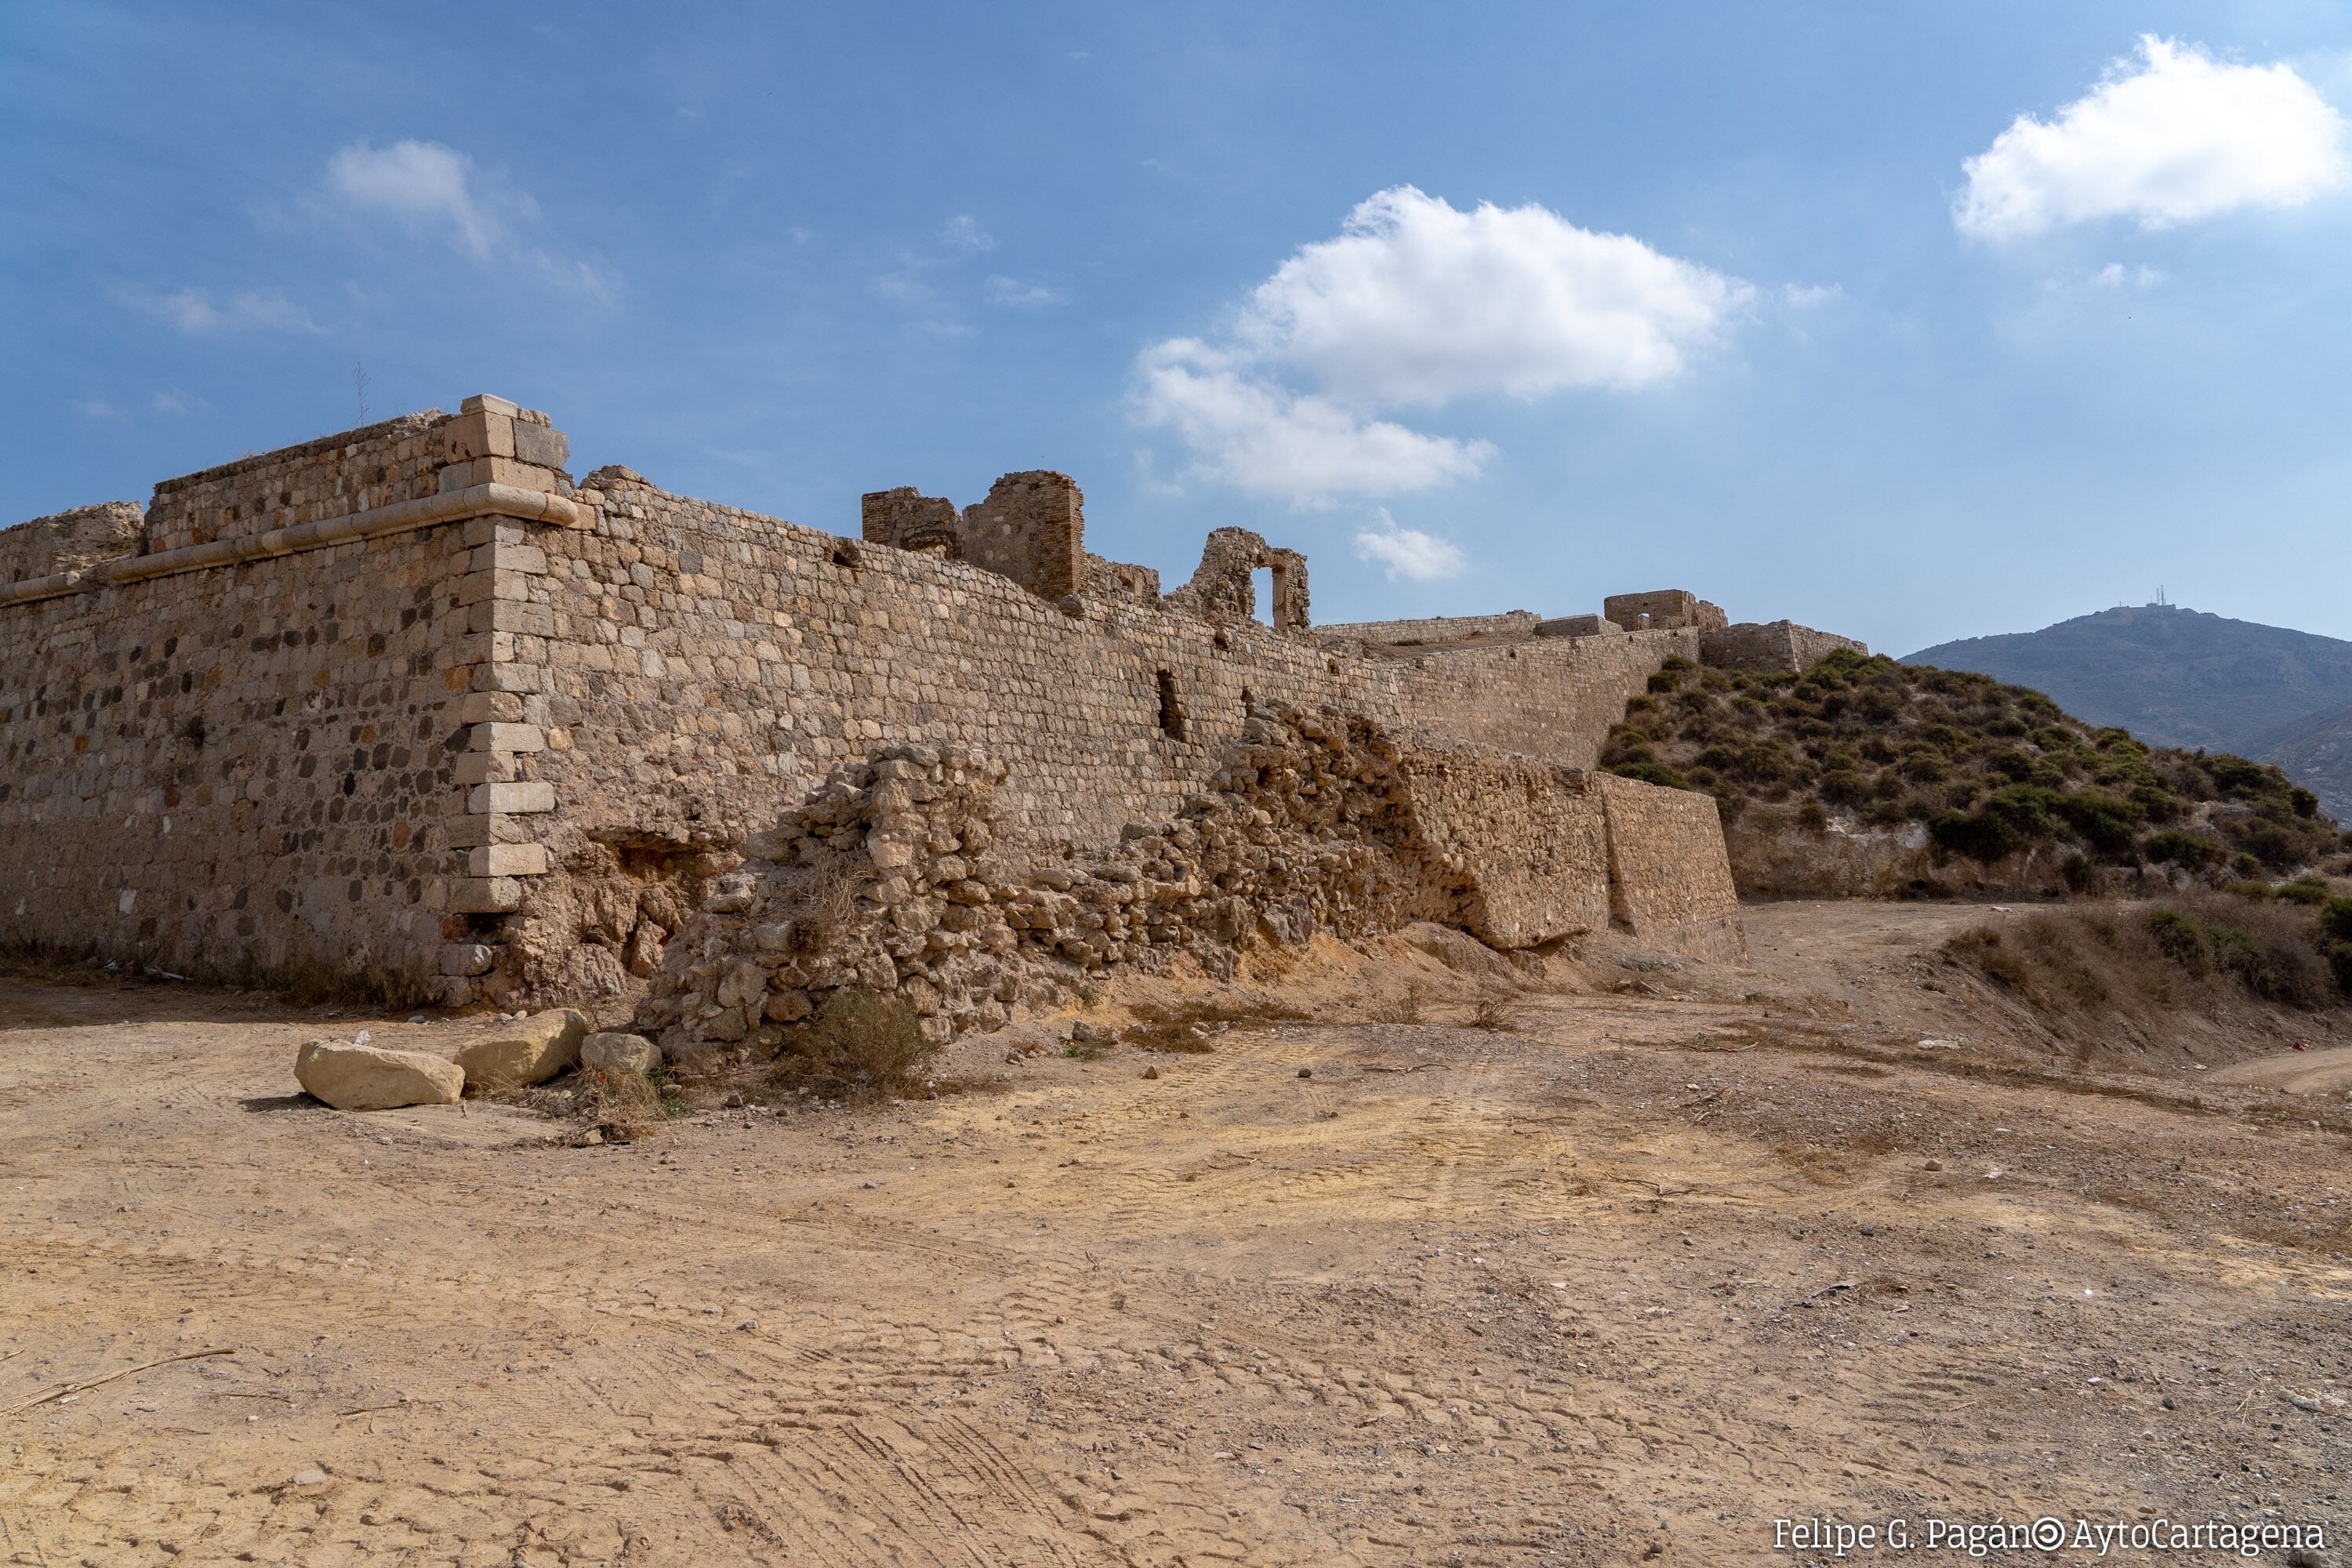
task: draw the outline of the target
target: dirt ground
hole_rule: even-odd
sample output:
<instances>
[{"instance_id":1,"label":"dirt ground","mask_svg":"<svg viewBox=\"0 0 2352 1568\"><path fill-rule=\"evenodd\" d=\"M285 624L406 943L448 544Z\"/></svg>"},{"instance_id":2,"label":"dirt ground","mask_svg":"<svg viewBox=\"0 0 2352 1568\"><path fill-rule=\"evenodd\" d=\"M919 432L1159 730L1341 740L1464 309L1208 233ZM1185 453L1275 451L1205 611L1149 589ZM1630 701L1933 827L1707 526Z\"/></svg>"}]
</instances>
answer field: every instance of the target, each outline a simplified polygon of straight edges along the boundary
<instances>
[{"instance_id":1,"label":"dirt ground","mask_svg":"<svg viewBox=\"0 0 2352 1568\"><path fill-rule=\"evenodd\" d=\"M1196 1053L1020 1054L995 1039L959 1047L941 1097L873 1109L750 1105L680 1116L633 1144L567 1145L571 1127L490 1106L349 1116L294 1092L295 1048L323 1035L443 1044L465 1025L322 1014L184 985L0 984L0 1559L11 1563L1422 1564L1812 1563L1827 1552L1775 1549L1774 1521L2084 1519L2315 1522L2342 1562L2352 1363L2352 1107L2333 1078L2310 1091L2058 1058L2007 1030L2002 1008L1934 955L1980 908L1784 904L1749 910L1753 967L1737 971L1625 952L1590 963L1585 986L1474 1021L1470 983L1402 945L1301 975L1289 994L1318 1021L1234 1026ZM1383 1022L1320 1022L1326 1013L1426 971L1427 991ZM2285 1052L2283 1034L2208 1038L2214 1068ZM2103 1561L2221 1562L2223 1554L2122 1552Z\"/></svg>"}]
</instances>

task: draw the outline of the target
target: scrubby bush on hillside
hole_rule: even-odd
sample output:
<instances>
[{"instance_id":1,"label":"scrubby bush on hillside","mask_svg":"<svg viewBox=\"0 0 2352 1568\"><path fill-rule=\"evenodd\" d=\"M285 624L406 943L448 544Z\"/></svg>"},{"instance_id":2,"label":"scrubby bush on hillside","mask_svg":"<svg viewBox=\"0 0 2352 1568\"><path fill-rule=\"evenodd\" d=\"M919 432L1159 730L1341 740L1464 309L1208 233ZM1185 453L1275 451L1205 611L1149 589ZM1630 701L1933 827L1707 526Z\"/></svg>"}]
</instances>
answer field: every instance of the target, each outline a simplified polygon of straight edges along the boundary
<instances>
[{"instance_id":1,"label":"scrubby bush on hillside","mask_svg":"<svg viewBox=\"0 0 2352 1568\"><path fill-rule=\"evenodd\" d=\"M1979 927L1946 943L1946 954L2045 1008L2090 1010L2105 1019L2129 999L2171 1007L2193 999L2219 1000L2233 994L2305 1010L2339 1005L2352 989L2352 943L2334 942L2325 923L2295 905L2202 893L2135 909L2094 905L2058 910L2000 928Z\"/></svg>"},{"instance_id":2,"label":"scrubby bush on hillside","mask_svg":"<svg viewBox=\"0 0 2352 1568\"><path fill-rule=\"evenodd\" d=\"M1670 659L1612 731L1601 765L1626 776L1703 790L1717 797L1728 822L1753 800L1817 809L1881 828L1919 823L1944 854L1986 864L2038 847L2085 866L2068 879L2088 887L2096 864L2167 864L2197 873L2235 867L2247 875L2298 869L2338 850L2343 842L2310 792L2293 785L2276 767L2239 757L2152 749L2118 728L2095 729L2067 717L2046 695L1967 672L1937 670L1841 651L1802 674L1702 668Z\"/></svg>"}]
</instances>

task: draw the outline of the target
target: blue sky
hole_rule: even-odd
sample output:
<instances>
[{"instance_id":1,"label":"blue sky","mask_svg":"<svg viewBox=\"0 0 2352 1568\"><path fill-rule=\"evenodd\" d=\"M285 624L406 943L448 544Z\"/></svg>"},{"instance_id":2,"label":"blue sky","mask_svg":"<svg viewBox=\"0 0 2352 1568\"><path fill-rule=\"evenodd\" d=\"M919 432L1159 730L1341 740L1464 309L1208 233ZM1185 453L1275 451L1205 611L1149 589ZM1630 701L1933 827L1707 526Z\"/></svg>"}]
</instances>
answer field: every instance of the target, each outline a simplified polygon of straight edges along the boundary
<instances>
[{"instance_id":1,"label":"blue sky","mask_svg":"<svg viewBox=\"0 0 2352 1568\"><path fill-rule=\"evenodd\" d=\"M2352 638L2343 542L2352 495L2352 11L2341 5L1071 5L803 7L534 5L438 15L330 5L142 6L20 2L0 13L0 395L13 443L0 482L0 521L145 492L155 479L336 429L374 418L491 390L548 410L572 437L575 469L624 461L667 488L853 532L860 491L907 482L969 503L1003 470L1054 466L1086 488L1092 547L1184 578L1210 526L1239 522L1311 553L1318 619L1596 606L1604 593L1686 585L1746 618L1796 617L1895 651L2152 598Z\"/></svg>"}]
</instances>

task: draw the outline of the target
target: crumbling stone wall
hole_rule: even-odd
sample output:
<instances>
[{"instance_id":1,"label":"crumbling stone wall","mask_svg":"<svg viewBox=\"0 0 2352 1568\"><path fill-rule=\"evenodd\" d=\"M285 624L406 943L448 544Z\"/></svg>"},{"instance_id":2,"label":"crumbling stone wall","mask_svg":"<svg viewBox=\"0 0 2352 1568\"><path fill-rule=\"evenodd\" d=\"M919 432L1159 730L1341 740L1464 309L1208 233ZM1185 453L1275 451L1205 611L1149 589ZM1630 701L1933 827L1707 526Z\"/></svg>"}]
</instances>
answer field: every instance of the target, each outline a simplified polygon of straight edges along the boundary
<instances>
[{"instance_id":1,"label":"crumbling stone wall","mask_svg":"<svg viewBox=\"0 0 2352 1568\"><path fill-rule=\"evenodd\" d=\"M960 747L1010 764L1008 836L1034 855L1115 836L1122 822L1168 815L1210 778L1255 704L1356 711L1393 728L1500 748L1570 767L1590 767L1625 703L1669 656L1696 658L1695 632L1432 652L1412 660L1356 658L1250 621L1219 625L1120 595L1051 604L980 565L873 548L846 552L835 535L660 491L626 469L600 469L583 483L598 510L596 528L554 537L546 568L521 588L549 630L521 648L546 683L527 696L526 722L543 727L543 747L514 757L516 781L546 785L552 803L529 824L551 871L522 879L513 912L488 939L499 963L468 987L496 1000L524 1001L632 987L675 926L631 910L650 876L690 901L699 864L792 810L835 769L891 742ZM631 871L614 865L613 845L635 845ZM1164 729L1170 700L1181 722Z\"/></svg>"},{"instance_id":2,"label":"crumbling stone wall","mask_svg":"<svg viewBox=\"0 0 2352 1568\"><path fill-rule=\"evenodd\" d=\"M14 584L55 574L79 571L98 563L134 553L141 548L145 510L136 502L116 501L73 509L0 531L0 584Z\"/></svg>"},{"instance_id":3,"label":"crumbling stone wall","mask_svg":"<svg viewBox=\"0 0 2352 1568\"><path fill-rule=\"evenodd\" d=\"M1111 561L1090 552L1086 555L1087 581L1087 595L1099 600L1120 600L1146 605L1157 605L1161 598L1159 573L1153 568Z\"/></svg>"},{"instance_id":4,"label":"crumbling stone wall","mask_svg":"<svg viewBox=\"0 0 2352 1568\"><path fill-rule=\"evenodd\" d=\"M1583 637L1623 635L1625 629L1602 616L1589 614L1540 620L1533 629L1537 637Z\"/></svg>"},{"instance_id":5,"label":"crumbling stone wall","mask_svg":"<svg viewBox=\"0 0 2352 1568\"><path fill-rule=\"evenodd\" d=\"M1235 526L1213 530L1205 542L1202 561L1190 580L1168 596L1169 607L1215 625L1231 625L1253 621L1256 616L1255 570L1269 570L1271 587L1268 624L1286 635L1306 636L1310 621L1309 597L1305 556L1294 551L1270 546L1261 535Z\"/></svg>"},{"instance_id":6,"label":"crumbling stone wall","mask_svg":"<svg viewBox=\"0 0 2352 1568\"><path fill-rule=\"evenodd\" d=\"M1473 638L1492 639L1518 638L1533 635L1543 617L1532 611L1517 610L1490 616L1440 617L1324 625L1313 628L1318 640L1326 642L1353 640L1377 645L1443 643Z\"/></svg>"},{"instance_id":7,"label":"crumbling stone wall","mask_svg":"<svg viewBox=\"0 0 2352 1568\"><path fill-rule=\"evenodd\" d=\"M1712 795L1654 786L1605 773L1589 775L1605 809L1609 851L1612 920L1647 942L1698 956L1727 958L1744 954L1745 945L1718 809Z\"/></svg>"},{"instance_id":8,"label":"crumbling stone wall","mask_svg":"<svg viewBox=\"0 0 2352 1568\"><path fill-rule=\"evenodd\" d=\"M813 798L751 841L753 858L713 884L703 907L677 936L637 1021L676 1054L751 1040L773 1047L843 985L906 996L935 1038L1000 1024L1013 1005L1052 1005L1089 977L1115 968L1159 970L1181 960L1221 976L1254 944L1297 947L1320 931L1354 937L1426 919L1463 925L1495 946L1524 948L1587 931L1609 921L1611 890L1603 802L1620 791L1679 794L1615 779L1600 794L1592 777L1507 755L1419 746L1357 716L1256 713L1205 790L1188 796L1171 818L1127 825L1117 839L1068 858L1024 866L1003 855L1006 764L955 747L898 746L836 769ZM1678 847L1721 860L1720 835L1673 837L1686 820L1670 804L1659 812L1622 807L1647 860L1664 864ZM1636 903L1653 934L1674 936L1659 898L1646 890Z\"/></svg>"},{"instance_id":9,"label":"crumbling stone wall","mask_svg":"<svg viewBox=\"0 0 2352 1568\"><path fill-rule=\"evenodd\" d=\"M1728 623L1724 610L1684 590L1664 590L1636 594L1612 595L1603 599L1602 617L1626 629L1665 628L1721 628Z\"/></svg>"},{"instance_id":10,"label":"crumbling stone wall","mask_svg":"<svg viewBox=\"0 0 2352 1568\"><path fill-rule=\"evenodd\" d=\"M480 396L452 416L418 416L159 486L169 528L147 527L142 552L0 584L0 936L135 957L181 973L367 974L387 991L438 985L445 1000L545 1001L640 989L663 963L666 944L752 833L804 803L832 771L895 743L961 748L1007 763L1005 851L1025 865L1114 837L1123 822L1166 818L1206 785L1258 708L1331 709L1444 743L1499 748L1549 767L1589 768L1623 705L1669 656L1696 657L1690 629L1363 655L1246 619L1206 620L1161 599L1148 572L1078 553L1082 591L938 552L860 542L661 492L626 468L602 468L581 486L539 462L563 453L562 437L515 405ZM1013 475L991 492L1014 539L1078 541L1079 495L1063 475ZM1304 617L1303 571L1288 612Z\"/></svg>"},{"instance_id":11,"label":"crumbling stone wall","mask_svg":"<svg viewBox=\"0 0 2352 1568\"><path fill-rule=\"evenodd\" d=\"M1048 602L1082 592L1087 583L1083 533L1083 495L1068 475L1047 470L1007 474L994 482L987 498L965 509L960 530L962 559L1008 578Z\"/></svg>"},{"instance_id":12,"label":"crumbling stone wall","mask_svg":"<svg viewBox=\"0 0 2352 1568\"><path fill-rule=\"evenodd\" d=\"M1834 651L1845 650L1866 656L1869 650L1864 642L1803 626L1785 619L1770 623L1748 623L1701 631L1700 661L1706 665L1748 670L1803 672Z\"/></svg>"},{"instance_id":13,"label":"crumbling stone wall","mask_svg":"<svg viewBox=\"0 0 2352 1568\"><path fill-rule=\"evenodd\" d=\"M959 516L953 502L946 498L922 496L914 487L900 487L888 490L866 493L861 499L861 536L868 542L958 559L961 557Z\"/></svg>"}]
</instances>

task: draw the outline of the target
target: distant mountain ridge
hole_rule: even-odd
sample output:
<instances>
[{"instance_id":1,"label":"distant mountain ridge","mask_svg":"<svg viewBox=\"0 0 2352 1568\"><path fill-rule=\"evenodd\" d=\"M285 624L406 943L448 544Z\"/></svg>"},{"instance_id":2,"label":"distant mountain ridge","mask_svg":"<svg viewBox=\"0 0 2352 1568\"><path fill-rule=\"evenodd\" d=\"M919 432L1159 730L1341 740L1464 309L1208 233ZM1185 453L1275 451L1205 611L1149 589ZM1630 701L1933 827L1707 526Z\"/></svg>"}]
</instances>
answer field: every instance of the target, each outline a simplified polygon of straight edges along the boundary
<instances>
[{"instance_id":1,"label":"distant mountain ridge","mask_svg":"<svg viewBox=\"0 0 2352 1568\"><path fill-rule=\"evenodd\" d=\"M2278 763L2294 779L2319 795L2327 812L2340 822L2352 820L2352 642L2170 605L2117 606L2035 631L1957 640L1918 650L1900 662L1976 672L2045 692L2069 711L2094 723L2122 726L2150 744L2224 751Z\"/></svg>"}]
</instances>

